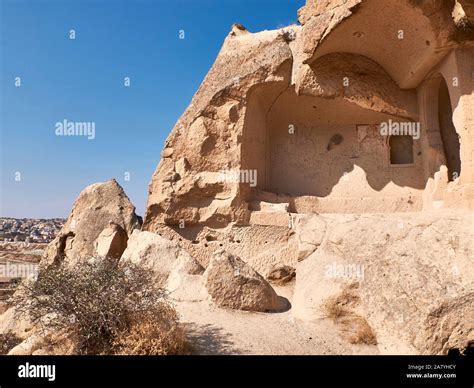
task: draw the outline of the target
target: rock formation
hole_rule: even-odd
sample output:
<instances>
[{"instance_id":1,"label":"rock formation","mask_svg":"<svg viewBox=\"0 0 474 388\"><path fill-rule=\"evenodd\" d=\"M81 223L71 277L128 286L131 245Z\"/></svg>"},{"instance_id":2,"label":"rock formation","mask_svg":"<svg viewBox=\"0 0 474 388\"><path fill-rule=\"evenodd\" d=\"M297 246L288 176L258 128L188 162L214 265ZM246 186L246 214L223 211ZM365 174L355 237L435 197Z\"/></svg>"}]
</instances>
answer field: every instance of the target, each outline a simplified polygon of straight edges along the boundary
<instances>
[{"instance_id":1,"label":"rock formation","mask_svg":"<svg viewBox=\"0 0 474 388\"><path fill-rule=\"evenodd\" d=\"M108 227L102 231L97 239L96 244L95 252L98 257L105 257L115 259L119 259L126 248L127 244L128 237L126 232L121 226L111 222L109 227Z\"/></svg>"},{"instance_id":2,"label":"rock formation","mask_svg":"<svg viewBox=\"0 0 474 388\"><path fill-rule=\"evenodd\" d=\"M169 293L170 298L176 301L182 301L193 302L208 300L208 294L203 281L204 268L195 260L189 256L184 255L175 261L167 279L166 289Z\"/></svg>"},{"instance_id":3,"label":"rock formation","mask_svg":"<svg viewBox=\"0 0 474 388\"><path fill-rule=\"evenodd\" d=\"M79 196L63 229L48 249L41 266L78 263L95 255L138 264L154 273L156 281L176 303L194 303L212 309L288 313L290 319L311 322L332 319L350 332L365 333L351 342L376 347L380 353L446 354L450 349L464 349L474 343L474 282L473 257L474 163L473 154L474 134L474 8L471 1L359 0L310 0L298 13L299 25L254 33L234 23L214 63L192 101L167 138L159 164L151 180L143 227L124 191L114 180L87 187ZM35 352L34 340L13 324L11 308L1 316L0 334L13 326L24 341L13 353ZM283 287L292 304L276 294Z\"/></svg>"},{"instance_id":4,"label":"rock formation","mask_svg":"<svg viewBox=\"0 0 474 388\"><path fill-rule=\"evenodd\" d=\"M474 233L474 221L471 214L467 215L443 212L439 214L402 215L328 215L324 216L328 226L318 250L296 266L297 279L292 307L293 314L302 319L320 319L326 316L324 305L331 298L340 296L349 290L358 303L353 311L365 319L376 334L379 346L386 353L392 354L411 348L413 353L446 354L451 349L466 349L474 340L474 322L471 317L474 306L474 269L472 265Z\"/></svg>"},{"instance_id":5,"label":"rock formation","mask_svg":"<svg viewBox=\"0 0 474 388\"><path fill-rule=\"evenodd\" d=\"M166 142L161 161L151 181L144 230L157 231L162 224L173 226L181 224L220 227L233 223L247 225L252 222L251 203L263 195L287 195L286 202L298 213L306 210L294 208L306 196L317 212L374 212L417 211L435 206L472 208L474 176L470 127L474 116L472 94L473 31L468 18L463 16L464 24L456 23L456 15L470 13L472 6L465 2L435 0L428 2L388 0L310 1L299 12L300 26L295 25L277 30L251 33L242 26L232 28L215 62L189 106L172 131ZM413 145L414 160L411 166L401 169L390 161L390 147L397 148L378 133L378 125L389 120L407 123L420 121L423 132ZM459 136L460 144L452 150L443 133L449 129L437 120L445 108L455 113L450 129ZM435 175L442 165L453 162L453 175L446 177L446 190L433 199ZM442 101L443 81L447 84L450 102ZM336 135L341 142L333 148L327 145ZM433 101L424 101L427 95L441 95ZM452 158L456 151L460 162ZM257 179L248 179L254 171Z\"/></svg>"},{"instance_id":6,"label":"rock formation","mask_svg":"<svg viewBox=\"0 0 474 388\"><path fill-rule=\"evenodd\" d=\"M298 13L300 24L275 30L252 33L240 25L233 26L214 63L192 101L167 138L160 162L151 180L143 229L176 241L203 265L207 265L215 249L221 248L240 257L265 276L276 266L296 266L297 261L311 253L318 241L312 236L312 241L295 231L297 219L311 213L389 213L430 211L442 208L474 209L474 171L472 153L472 129L474 121L474 83L472 76L474 30L469 17L473 6L463 1L364 0L308 2ZM383 125L389 126L390 134L381 132Z\"/></svg>"},{"instance_id":7,"label":"rock formation","mask_svg":"<svg viewBox=\"0 0 474 388\"><path fill-rule=\"evenodd\" d=\"M472 6L468 1L358 0L310 1L298 12L299 24L272 31L252 33L239 25L234 25L205 80L166 141L161 160L150 183L148 204L143 228L178 242L206 267L217 287L210 290L211 295L239 289L239 284L219 283L234 270L232 257L237 256L270 279L279 274L274 268L296 267L295 316L314 320L327 300L350 291L355 301L346 312L375 331L380 348L389 353L407 349L423 353L445 353L451 348L465 348L472 339L472 325L463 317L472 309L473 273L468 268L471 253L474 200L473 128L474 120L473 41ZM325 275L326 267L333 263L365 269L365 277L361 281ZM455 208L468 210L467 215L437 212ZM218 261L212 255L217 248L230 252ZM221 296L220 305L233 304ZM453 268L459 268L459 278L452 274Z\"/></svg>"},{"instance_id":8,"label":"rock formation","mask_svg":"<svg viewBox=\"0 0 474 388\"><path fill-rule=\"evenodd\" d=\"M113 255L116 257L124 247L126 240L121 229L129 236L133 231L141 226L140 220L135 213L135 208L132 204L120 185L114 179L104 183L97 183L89 186L82 191L75 202L70 215L57 237L50 244L41 263L42 267L54 264L58 264L64 261L71 265L90 258L94 256L96 245L99 250L98 254L108 254L110 249L114 250ZM107 248L103 246L104 240L108 236L113 240L108 243L119 245ZM112 222L115 232L110 229L103 233L104 229L109 228Z\"/></svg>"},{"instance_id":9,"label":"rock formation","mask_svg":"<svg viewBox=\"0 0 474 388\"><path fill-rule=\"evenodd\" d=\"M288 266L283 266L275 268L274 269L270 271L267 277L268 280L274 284L280 285L284 285L288 283L294 279L296 274L295 268Z\"/></svg>"}]
</instances>

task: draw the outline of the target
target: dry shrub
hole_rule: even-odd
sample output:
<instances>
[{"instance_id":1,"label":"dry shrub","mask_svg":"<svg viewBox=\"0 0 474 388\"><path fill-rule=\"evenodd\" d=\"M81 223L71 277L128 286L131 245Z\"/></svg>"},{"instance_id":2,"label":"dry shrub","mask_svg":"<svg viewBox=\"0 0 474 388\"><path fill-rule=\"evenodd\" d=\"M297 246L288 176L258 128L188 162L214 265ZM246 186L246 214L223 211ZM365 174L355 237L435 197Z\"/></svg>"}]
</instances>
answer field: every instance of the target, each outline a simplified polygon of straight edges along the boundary
<instances>
[{"instance_id":1,"label":"dry shrub","mask_svg":"<svg viewBox=\"0 0 474 388\"><path fill-rule=\"evenodd\" d=\"M185 345L185 338L183 330L179 323L179 318L174 308L164 301L159 309L155 309L149 312L143 317L136 317L129 330L118 334L114 342L114 353L118 354L137 355L162 355L179 354L184 353Z\"/></svg>"},{"instance_id":2,"label":"dry shrub","mask_svg":"<svg viewBox=\"0 0 474 388\"><path fill-rule=\"evenodd\" d=\"M29 314L33 322L42 326L49 332L67 332L74 345L74 354L108 354L134 352L133 354L173 354L180 353L184 341L180 329L178 317L172 305L167 301L165 292L157 286L150 272L139 266L130 263L125 266L119 266L116 261L105 259L92 259L87 262L83 262L72 268L65 265L50 267L41 271L36 281L23 284L23 297L18 303L18 311ZM137 330L141 330L140 335L141 345L132 346L132 338L137 338ZM155 328L149 332L140 328L142 324ZM144 345L148 342L155 345Z\"/></svg>"},{"instance_id":3,"label":"dry shrub","mask_svg":"<svg viewBox=\"0 0 474 388\"><path fill-rule=\"evenodd\" d=\"M335 297L331 297L333 298L330 298L325 302L323 306L325 313L326 317L331 318L329 319L336 320L344 316L348 313L348 311L345 307L338 303L337 298Z\"/></svg>"},{"instance_id":4,"label":"dry shrub","mask_svg":"<svg viewBox=\"0 0 474 388\"><path fill-rule=\"evenodd\" d=\"M361 317L357 315L351 315L351 316L341 321L342 324L348 332L347 337L350 343L355 344L377 345L377 340L375 334L365 318Z\"/></svg>"},{"instance_id":5,"label":"dry shrub","mask_svg":"<svg viewBox=\"0 0 474 388\"><path fill-rule=\"evenodd\" d=\"M354 312L354 308L360 303L360 298L355 292L356 286L352 285L342 291L339 295L328 298L323 305L323 309L326 316L331 319L337 324L341 326L345 338L347 338L350 343L355 344L377 345L377 341L376 336L366 319L358 315Z\"/></svg>"},{"instance_id":6,"label":"dry shrub","mask_svg":"<svg viewBox=\"0 0 474 388\"><path fill-rule=\"evenodd\" d=\"M335 320L350 314L350 308L355 305L360 301L359 297L350 289L345 289L341 294L328 298L323 305L323 309L325 313L326 317Z\"/></svg>"},{"instance_id":7,"label":"dry shrub","mask_svg":"<svg viewBox=\"0 0 474 388\"><path fill-rule=\"evenodd\" d=\"M0 334L0 355L3 355L8 354L9 351L22 342L22 340L13 333L11 332L7 332L3 334Z\"/></svg>"}]
</instances>

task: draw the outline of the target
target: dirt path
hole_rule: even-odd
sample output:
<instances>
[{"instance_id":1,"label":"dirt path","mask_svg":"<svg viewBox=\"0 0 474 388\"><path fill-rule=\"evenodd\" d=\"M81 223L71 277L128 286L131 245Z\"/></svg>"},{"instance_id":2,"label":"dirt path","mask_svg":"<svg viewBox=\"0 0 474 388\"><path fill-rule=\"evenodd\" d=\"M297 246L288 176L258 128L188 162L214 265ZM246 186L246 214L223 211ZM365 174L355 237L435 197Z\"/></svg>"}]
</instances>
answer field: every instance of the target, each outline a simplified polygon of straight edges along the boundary
<instances>
[{"instance_id":1,"label":"dirt path","mask_svg":"<svg viewBox=\"0 0 474 388\"><path fill-rule=\"evenodd\" d=\"M379 354L377 346L357 345L352 345L343 340L337 327L329 320L322 320L315 322L306 322L292 318L291 310L283 313L272 314L238 311L219 308L207 302L177 302L176 306L186 327L189 339L196 353L209 355L236 354L283 355L304 355L317 354L321 355L344 354ZM291 287L276 288L277 293L291 300Z\"/></svg>"}]
</instances>

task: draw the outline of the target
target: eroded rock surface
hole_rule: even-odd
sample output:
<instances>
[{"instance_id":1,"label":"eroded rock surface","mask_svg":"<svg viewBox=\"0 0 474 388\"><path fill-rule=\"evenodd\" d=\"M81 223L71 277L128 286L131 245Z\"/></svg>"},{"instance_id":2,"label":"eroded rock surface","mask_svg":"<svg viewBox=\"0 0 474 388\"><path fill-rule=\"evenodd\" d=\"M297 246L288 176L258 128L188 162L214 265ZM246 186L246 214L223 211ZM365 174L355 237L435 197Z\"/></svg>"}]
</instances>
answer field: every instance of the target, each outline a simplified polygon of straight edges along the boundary
<instances>
[{"instance_id":1,"label":"eroded rock surface","mask_svg":"<svg viewBox=\"0 0 474 388\"><path fill-rule=\"evenodd\" d=\"M469 136L462 128L473 119L466 94L472 93L471 70L467 70L469 59L458 54L465 43L473 40L472 7L468 1L357 0L310 1L297 12L300 23L272 31L251 32L238 23L232 27L213 65L190 104L167 139L160 162L150 182L144 230L157 231L161 225L203 225L222 228L230 224L268 223L272 216L267 210L280 204L264 204L256 198L256 190L266 190L277 195L287 195L299 213L314 207L319 212L380 212L419 211L430 202L423 194L427 181L442 164L431 151L436 142L434 134L424 134L430 141L414 145L414 171L392 170L387 155L390 147L375 128L384 121L421 121L426 128L432 128L422 100L418 99L420 87L434 74L442 73L449 83L454 73L465 78L461 83L467 90L453 100L460 99L457 130L466 149L461 153L464 165L461 181L451 185L452 196L463 201L449 200L443 204L449 207L468 207L466 197L472 197L474 183ZM336 134L345 140L338 146L318 149L318 143L332 139ZM456 63L437 66L453 49ZM280 226L287 221L284 213L272 215ZM256 172L255 181L243 174ZM374 132L374 136L364 136L366 132ZM433 164L434 172L426 169Z\"/></svg>"},{"instance_id":2,"label":"eroded rock surface","mask_svg":"<svg viewBox=\"0 0 474 388\"><path fill-rule=\"evenodd\" d=\"M129 236L135 229L140 228L141 224L139 217L135 214L135 208L119 184L114 179L103 183L96 183L85 188L78 197L66 222L56 238L50 243L41 262L42 267L63 262L73 265L93 257L95 253L95 243L103 231L110 226L111 222L122 229ZM122 236L122 242L126 236ZM101 240L106 236L102 235Z\"/></svg>"},{"instance_id":3,"label":"eroded rock surface","mask_svg":"<svg viewBox=\"0 0 474 388\"><path fill-rule=\"evenodd\" d=\"M213 302L222 307L242 310L266 312L274 312L281 311L288 307L287 301L283 298L278 296L268 282L259 274L239 258L221 250L215 253L211 261L204 274L206 287Z\"/></svg>"},{"instance_id":4,"label":"eroded rock surface","mask_svg":"<svg viewBox=\"0 0 474 388\"><path fill-rule=\"evenodd\" d=\"M197 274L203 269L185 250L179 247L176 243L166 239L157 234L149 232L135 230L129 238L127 247L120 260L121 263L130 262L141 266L152 271L159 285L165 288L170 273L174 270L178 270L183 273L193 274ZM178 263L180 267L175 267Z\"/></svg>"},{"instance_id":5,"label":"eroded rock surface","mask_svg":"<svg viewBox=\"0 0 474 388\"><path fill-rule=\"evenodd\" d=\"M376 334L381 351L391 354L401 352L436 354L446 354L452 348L463 350L474 340L474 322L471 318L474 305L474 269L472 265L474 233L472 215L437 213L404 215L327 216L327 236L317 251L297 265L297 278L293 303L293 312L297 317L310 320L326 317L324 306L331 297L337 297L350 289L359 303L353 312L366 319Z\"/></svg>"},{"instance_id":6,"label":"eroded rock surface","mask_svg":"<svg viewBox=\"0 0 474 388\"><path fill-rule=\"evenodd\" d=\"M115 259L119 259L126 248L127 244L128 237L126 231L119 225L112 223L110 223L108 227L101 232L96 242L96 255L99 257L110 258Z\"/></svg>"}]
</instances>

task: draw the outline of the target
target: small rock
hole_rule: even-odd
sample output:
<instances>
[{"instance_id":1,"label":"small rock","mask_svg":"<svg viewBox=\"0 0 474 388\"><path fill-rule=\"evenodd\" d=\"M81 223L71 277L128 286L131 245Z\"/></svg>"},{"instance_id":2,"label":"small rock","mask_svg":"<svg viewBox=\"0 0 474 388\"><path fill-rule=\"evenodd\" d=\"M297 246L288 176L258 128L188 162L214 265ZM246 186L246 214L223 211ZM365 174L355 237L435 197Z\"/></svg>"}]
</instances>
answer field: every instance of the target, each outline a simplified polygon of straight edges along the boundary
<instances>
[{"instance_id":1,"label":"small rock","mask_svg":"<svg viewBox=\"0 0 474 388\"><path fill-rule=\"evenodd\" d=\"M161 154L162 159L163 158L168 158L172 156L174 151L173 148L164 148Z\"/></svg>"},{"instance_id":2,"label":"small rock","mask_svg":"<svg viewBox=\"0 0 474 388\"><path fill-rule=\"evenodd\" d=\"M272 270L267 277L267 279L273 283L280 285L281 285L285 284L289 282L296 276L296 272L295 268L288 266L284 265L286 266L279 267Z\"/></svg>"},{"instance_id":3,"label":"small rock","mask_svg":"<svg viewBox=\"0 0 474 388\"><path fill-rule=\"evenodd\" d=\"M202 301L206 299L208 295L203 283L203 278L204 268L193 258L189 256L183 256L175 261L175 262L168 278L166 289L169 293L170 298L177 301L186 301L191 302Z\"/></svg>"}]
</instances>

